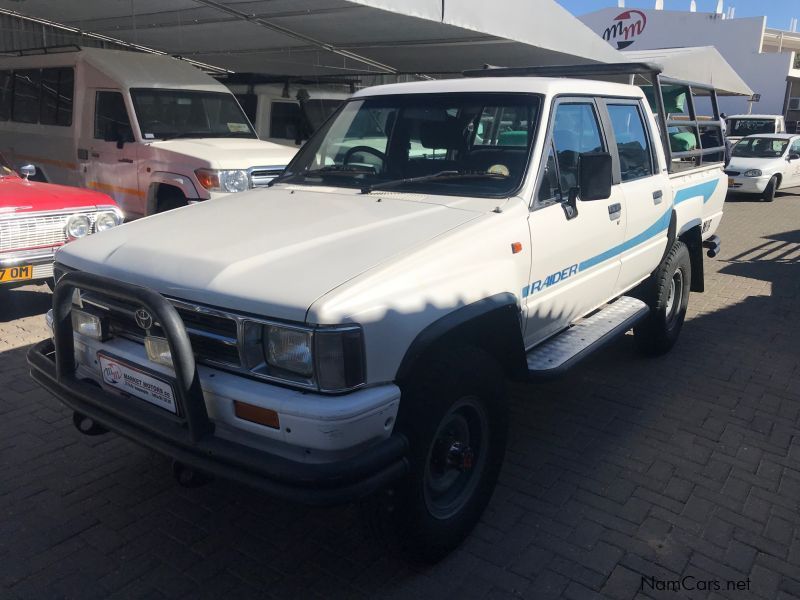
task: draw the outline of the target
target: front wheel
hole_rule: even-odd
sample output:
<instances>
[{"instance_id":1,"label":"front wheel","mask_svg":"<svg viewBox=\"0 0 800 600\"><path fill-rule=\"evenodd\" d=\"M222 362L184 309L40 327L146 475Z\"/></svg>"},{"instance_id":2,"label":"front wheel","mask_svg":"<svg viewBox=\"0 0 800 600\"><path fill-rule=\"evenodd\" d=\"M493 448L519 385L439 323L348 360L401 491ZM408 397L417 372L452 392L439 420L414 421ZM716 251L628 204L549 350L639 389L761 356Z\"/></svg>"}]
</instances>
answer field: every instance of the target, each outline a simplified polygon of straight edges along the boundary
<instances>
[{"instance_id":1,"label":"front wheel","mask_svg":"<svg viewBox=\"0 0 800 600\"><path fill-rule=\"evenodd\" d=\"M494 490L505 451L508 423L504 374L491 356L475 348L464 348L432 360L403 391L397 428L409 439L411 471L407 477L386 494L375 497L367 504L369 520L382 539L393 538L408 559L428 563L436 562L460 544L480 518Z\"/></svg>"},{"instance_id":2,"label":"front wheel","mask_svg":"<svg viewBox=\"0 0 800 600\"><path fill-rule=\"evenodd\" d=\"M682 241L676 241L665 258L646 284L644 298L650 307L650 314L634 328L634 335L638 346L646 355L659 355L668 352L676 342L685 319L691 285L691 263L688 248Z\"/></svg>"},{"instance_id":3,"label":"front wheel","mask_svg":"<svg viewBox=\"0 0 800 600\"><path fill-rule=\"evenodd\" d=\"M773 176L769 181L765 190L762 197L767 202L772 202L774 199L778 184L778 180L777 176Z\"/></svg>"}]
</instances>

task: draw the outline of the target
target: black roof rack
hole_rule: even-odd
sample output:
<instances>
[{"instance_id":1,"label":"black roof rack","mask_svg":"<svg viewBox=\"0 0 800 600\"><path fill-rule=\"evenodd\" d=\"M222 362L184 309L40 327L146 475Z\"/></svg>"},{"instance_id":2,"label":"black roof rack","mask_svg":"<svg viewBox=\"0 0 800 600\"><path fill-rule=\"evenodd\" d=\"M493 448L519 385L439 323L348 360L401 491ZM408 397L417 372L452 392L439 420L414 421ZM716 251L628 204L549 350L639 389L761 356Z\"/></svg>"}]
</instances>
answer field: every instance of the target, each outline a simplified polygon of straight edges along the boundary
<instances>
[{"instance_id":1,"label":"black roof rack","mask_svg":"<svg viewBox=\"0 0 800 600\"><path fill-rule=\"evenodd\" d=\"M74 44L68 44L64 45L58 45L27 48L9 51L19 56L23 56L45 54L52 54L81 51L83 49L81 46Z\"/></svg>"},{"instance_id":2,"label":"black roof rack","mask_svg":"<svg viewBox=\"0 0 800 600\"><path fill-rule=\"evenodd\" d=\"M534 66L524 67L501 67L486 65L481 69L475 69L463 71L464 77L510 77L529 76L552 77L584 77L621 75L658 74L662 72L662 67L656 63L642 62L625 62L623 63L598 63L571 65Z\"/></svg>"}]
</instances>

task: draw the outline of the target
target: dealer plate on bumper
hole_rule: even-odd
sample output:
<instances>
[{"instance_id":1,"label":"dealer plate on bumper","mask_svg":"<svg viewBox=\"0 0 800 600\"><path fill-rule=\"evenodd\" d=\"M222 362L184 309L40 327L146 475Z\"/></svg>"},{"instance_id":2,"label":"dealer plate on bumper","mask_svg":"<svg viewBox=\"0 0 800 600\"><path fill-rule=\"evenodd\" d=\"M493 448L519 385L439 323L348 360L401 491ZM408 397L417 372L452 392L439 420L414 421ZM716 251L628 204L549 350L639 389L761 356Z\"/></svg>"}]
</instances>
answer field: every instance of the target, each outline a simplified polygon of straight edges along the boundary
<instances>
[{"instance_id":1,"label":"dealer plate on bumper","mask_svg":"<svg viewBox=\"0 0 800 600\"><path fill-rule=\"evenodd\" d=\"M172 413L177 413L173 387L170 383L162 379L155 377L148 373L125 362L98 352L97 357L100 364L103 381L109 386L162 408Z\"/></svg>"}]
</instances>

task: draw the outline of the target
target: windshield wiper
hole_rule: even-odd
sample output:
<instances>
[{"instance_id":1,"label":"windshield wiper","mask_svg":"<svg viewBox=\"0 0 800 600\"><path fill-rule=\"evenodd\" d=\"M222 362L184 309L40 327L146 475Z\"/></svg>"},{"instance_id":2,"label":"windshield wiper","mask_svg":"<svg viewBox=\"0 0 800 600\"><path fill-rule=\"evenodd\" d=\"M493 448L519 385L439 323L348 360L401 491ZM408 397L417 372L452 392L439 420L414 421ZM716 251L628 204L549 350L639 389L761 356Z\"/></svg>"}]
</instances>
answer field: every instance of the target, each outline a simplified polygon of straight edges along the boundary
<instances>
[{"instance_id":1,"label":"windshield wiper","mask_svg":"<svg viewBox=\"0 0 800 600\"><path fill-rule=\"evenodd\" d=\"M402 186L407 184L420 183L428 181L443 180L451 180L477 178L506 179L508 175L486 171L480 172L463 172L452 170L446 170L431 174L422 176L392 180L369 185L362 187L361 194L367 194L373 191L389 189Z\"/></svg>"},{"instance_id":2,"label":"windshield wiper","mask_svg":"<svg viewBox=\"0 0 800 600\"><path fill-rule=\"evenodd\" d=\"M182 132L178 133L164 135L159 138L162 141L164 141L181 138L193 138L212 137L212 134L209 132Z\"/></svg>"},{"instance_id":3,"label":"windshield wiper","mask_svg":"<svg viewBox=\"0 0 800 600\"><path fill-rule=\"evenodd\" d=\"M305 177L319 175L343 175L347 176L358 175L375 175L374 170L369 170L349 165L334 164L319 168L310 170L293 173L287 173L273 179L268 183L268 187L297 176L301 176Z\"/></svg>"}]
</instances>

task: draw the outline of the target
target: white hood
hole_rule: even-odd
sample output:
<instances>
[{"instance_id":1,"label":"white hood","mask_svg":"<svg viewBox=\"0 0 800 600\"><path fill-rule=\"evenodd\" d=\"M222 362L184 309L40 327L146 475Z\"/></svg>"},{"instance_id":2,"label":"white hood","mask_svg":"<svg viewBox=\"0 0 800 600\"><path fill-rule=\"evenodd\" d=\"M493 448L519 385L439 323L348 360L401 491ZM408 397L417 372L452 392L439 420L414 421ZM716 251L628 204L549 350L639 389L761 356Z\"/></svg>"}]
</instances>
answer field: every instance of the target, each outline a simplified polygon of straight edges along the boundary
<instances>
[{"instance_id":1,"label":"white hood","mask_svg":"<svg viewBox=\"0 0 800 600\"><path fill-rule=\"evenodd\" d=\"M292 159L298 148L281 145L257 139L237 138L206 138L196 139L191 138L151 142L150 147L160 154L173 154L172 162L196 162L199 166L218 169L245 169L256 166L285 166ZM183 160L177 159L177 155L183 156ZM167 156L160 156L161 160L165 160Z\"/></svg>"},{"instance_id":2,"label":"white hood","mask_svg":"<svg viewBox=\"0 0 800 600\"><path fill-rule=\"evenodd\" d=\"M786 162L785 158L763 158L741 157L732 157L726 169L743 173L748 170L754 169L758 169L765 173L772 173L782 169Z\"/></svg>"},{"instance_id":3,"label":"white hood","mask_svg":"<svg viewBox=\"0 0 800 600\"><path fill-rule=\"evenodd\" d=\"M267 317L304 322L308 308L318 297L384 261L474 219L483 213L409 198L385 196L381 198L345 191L274 188L241 193L145 218L69 244L59 251L57 260L66 266L152 288L168 296Z\"/></svg>"}]
</instances>

